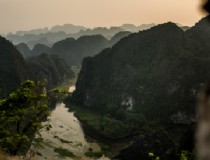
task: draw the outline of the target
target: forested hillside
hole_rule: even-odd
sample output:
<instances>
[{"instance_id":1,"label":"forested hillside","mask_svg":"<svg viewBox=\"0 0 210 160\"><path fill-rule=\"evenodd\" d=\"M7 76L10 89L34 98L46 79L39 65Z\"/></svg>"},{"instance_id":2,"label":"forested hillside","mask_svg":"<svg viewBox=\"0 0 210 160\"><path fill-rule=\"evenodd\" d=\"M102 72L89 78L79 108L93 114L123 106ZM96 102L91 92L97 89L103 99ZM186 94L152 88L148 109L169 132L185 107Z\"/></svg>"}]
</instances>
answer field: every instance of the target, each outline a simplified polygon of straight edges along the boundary
<instances>
[{"instance_id":1,"label":"forested hillside","mask_svg":"<svg viewBox=\"0 0 210 160\"><path fill-rule=\"evenodd\" d=\"M190 39L186 33L173 23L166 23L153 28L149 30L130 35L122 40L112 48L104 50L103 52L93 58L86 58L83 64L83 67L78 80L77 89L73 96L73 99L80 104L100 110L102 109L108 112L116 111L121 108L135 110L145 114L148 119L171 120L173 114L177 114L179 112L183 113L187 112L188 114L193 113L194 109L193 104L194 95L198 86L205 81L208 76L208 67L209 69L208 55L195 39Z\"/></svg>"},{"instance_id":2,"label":"forested hillside","mask_svg":"<svg viewBox=\"0 0 210 160\"><path fill-rule=\"evenodd\" d=\"M70 67L66 63L63 59L56 55L51 55L45 54L25 60L21 54L15 47L12 43L8 41L4 38L0 36L0 68L1 66L0 84L0 152L3 150L9 154L14 155L25 155L29 149L34 138L35 133L42 127L41 122L46 120L50 112L49 107L54 108L51 103L56 102L57 91L56 93L50 92L50 91L52 88L57 87L65 80L70 80L74 78L74 74ZM27 50L27 46L23 44L17 47L19 47ZM59 94L62 95L61 91L59 89ZM46 93L52 93L50 95Z\"/></svg>"},{"instance_id":3,"label":"forested hillside","mask_svg":"<svg viewBox=\"0 0 210 160\"><path fill-rule=\"evenodd\" d=\"M77 39L72 38L68 38L57 42L50 47L47 46L43 44L36 44L32 50L24 43L21 43L16 46L19 51L25 57L23 58L28 58L40 55L43 53L58 55L64 59L69 66L79 66L83 63L82 62L85 57L90 57L94 56L99 53L104 49L110 47L111 47L115 44L121 39L132 33L130 32L119 32L110 39L112 40L107 40L106 38L101 35L99 35L83 36Z\"/></svg>"},{"instance_id":4,"label":"forested hillside","mask_svg":"<svg viewBox=\"0 0 210 160\"><path fill-rule=\"evenodd\" d=\"M27 63L29 67L33 74L33 79L35 79L37 81L42 81L46 82L47 86L47 89L50 89L54 87L58 86L65 80L74 78L74 74L71 69L66 63L63 59L56 55L52 55L44 54L44 53L36 57L33 57L27 60Z\"/></svg>"},{"instance_id":5,"label":"forested hillside","mask_svg":"<svg viewBox=\"0 0 210 160\"><path fill-rule=\"evenodd\" d=\"M115 139L120 137L124 137L135 134L139 135L134 139L135 143L125 150L122 151L117 157L121 159L129 159L136 160L143 157L147 153L151 151L163 159L179 159L183 149L188 151L182 154L188 154L188 158L194 156L189 152L193 152L194 144L193 136L195 117L195 104L196 94L200 85L204 84L210 77L209 69L210 65L209 52L210 48L207 42L209 41L209 29L207 23L208 19L204 18L191 29L184 31L174 23L167 23L159 25L148 30L132 34L121 40L111 48L105 50L92 58L86 58L83 62L82 68L76 86L76 90L73 94L70 100L72 103L91 111L97 111L103 118L97 125L93 124L91 120L87 120L84 115L78 113L78 117L93 128L98 132L106 137ZM169 133L168 139L162 139L166 131L158 131L161 127ZM170 153L167 148L171 148ZM161 148L154 148L158 146Z\"/></svg>"},{"instance_id":6,"label":"forested hillside","mask_svg":"<svg viewBox=\"0 0 210 160\"><path fill-rule=\"evenodd\" d=\"M20 53L13 45L13 44L4 38L2 37L0 37L0 73L1 71L0 80L0 97L8 95L8 93L9 93L17 88L20 84L22 82L30 78L31 74L23 57Z\"/></svg>"}]
</instances>

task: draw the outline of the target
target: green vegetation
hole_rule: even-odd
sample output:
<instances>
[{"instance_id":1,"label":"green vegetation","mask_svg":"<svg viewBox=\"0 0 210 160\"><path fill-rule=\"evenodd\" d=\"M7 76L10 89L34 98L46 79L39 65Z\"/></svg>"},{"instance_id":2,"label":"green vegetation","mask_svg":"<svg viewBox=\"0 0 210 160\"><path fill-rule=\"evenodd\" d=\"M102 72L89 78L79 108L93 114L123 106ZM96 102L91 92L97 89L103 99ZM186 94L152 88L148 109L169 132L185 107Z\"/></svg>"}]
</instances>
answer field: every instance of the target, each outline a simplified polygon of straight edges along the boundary
<instances>
[{"instance_id":1,"label":"green vegetation","mask_svg":"<svg viewBox=\"0 0 210 160\"><path fill-rule=\"evenodd\" d=\"M21 87L16 91L12 93L6 98L0 100L0 125L1 123L0 130L0 148L1 148L9 153L13 154L17 154L17 153L24 144L29 142L33 136L35 132L39 130L41 126L41 121L47 117L50 113L47 105L47 97L42 91L44 86L40 83L35 85L33 81L27 81L21 85Z\"/></svg>"},{"instance_id":2,"label":"green vegetation","mask_svg":"<svg viewBox=\"0 0 210 160\"><path fill-rule=\"evenodd\" d=\"M43 142L43 138L39 137L41 138L36 138L33 140L37 143Z\"/></svg>"},{"instance_id":3,"label":"green vegetation","mask_svg":"<svg viewBox=\"0 0 210 160\"><path fill-rule=\"evenodd\" d=\"M85 131L88 137L89 136L94 135L93 138L99 140L102 152L107 156L111 157L115 156L118 152L126 147L130 146L131 142L132 141L134 136L144 132L146 133L152 131L148 129L147 130L148 126L145 126L145 122L144 118L140 115L132 113L128 114L127 121L122 121L114 119L107 115L104 115L98 112L78 106L70 105L70 109L71 111L75 111L75 115L80 121L81 122L87 126L87 133L85 128ZM126 141L121 138L125 138L126 136ZM97 133L101 134L99 135L95 134ZM100 140L103 139L102 143Z\"/></svg>"},{"instance_id":4,"label":"green vegetation","mask_svg":"<svg viewBox=\"0 0 210 160\"><path fill-rule=\"evenodd\" d=\"M30 72L24 59L11 42L0 36L0 81L0 98L8 96L9 94L18 88L21 83L30 78Z\"/></svg>"},{"instance_id":5,"label":"green vegetation","mask_svg":"<svg viewBox=\"0 0 210 160\"><path fill-rule=\"evenodd\" d=\"M210 57L209 52L210 48L209 41L210 40L208 18L204 18L192 28L185 32L174 23L170 23L162 24L142 32L131 34L128 37L124 38L111 48L106 49L94 57L89 57L84 59L80 74L76 86L76 90L69 99L69 103L81 107L75 107L77 117L83 122L91 127L106 138L116 139L128 137L131 135L137 139L131 140L132 144L119 157L123 160L133 159L132 160L146 159L145 154L151 152L163 159L180 158L180 155L186 155L182 150L192 153L195 146L193 135L195 128L194 124L196 103L195 102L196 94L200 85L206 82L210 77L209 71L210 65ZM143 147L138 140L142 140ZM134 150L136 155L132 157ZM158 127L164 129L159 131ZM167 138L161 138L167 135ZM82 106L84 110L80 109ZM154 140L147 140L150 138Z\"/></svg>"},{"instance_id":6,"label":"green vegetation","mask_svg":"<svg viewBox=\"0 0 210 160\"><path fill-rule=\"evenodd\" d=\"M60 101L65 99L69 94L70 93L66 90L62 88L55 88L51 89L48 93L48 95L52 100L56 101Z\"/></svg>"},{"instance_id":7,"label":"green vegetation","mask_svg":"<svg viewBox=\"0 0 210 160\"><path fill-rule=\"evenodd\" d=\"M68 91L61 88L54 88L49 91L52 93L54 93L59 94L59 93L63 94L67 94L68 92Z\"/></svg>"},{"instance_id":8,"label":"green vegetation","mask_svg":"<svg viewBox=\"0 0 210 160\"><path fill-rule=\"evenodd\" d=\"M54 148L54 152L58 153L60 156L65 157L75 157L75 155L70 151L66 149L60 148Z\"/></svg>"},{"instance_id":9,"label":"green vegetation","mask_svg":"<svg viewBox=\"0 0 210 160\"><path fill-rule=\"evenodd\" d=\"M188 151L183 150L182 152L181 150L180 160L194 160L195 156L195 154Z\"/></svg>"},{"instance_id":10,"label":"green vegetation","mask_svg":"<svg viewBox=\"0 0 210 160\"><path fill-rule=\"evenodd\" d=\"M134 135L137 131L144 128L146 123L144 118L142 115L133 113L128 113L126 116L126 120L122 121L112 117L109 115L104 115L94 111L77 106L72 106L72 104L70 110L73 111L75 111L75 115L77 116L80 121L87 125L91 127L102 135L107 138L113 139L117 139L125 137L130 135Z\"/></svg>"},{"instance_id":11,"label":"green vegetation","mask_svg":"<svg viewBox=\"0 0 210 160\"><path fill-rule=\"evenodd\" d=\"M100 129L100 121L101 117L97 112L91 111L87 109L80 107L75 106L71 106L70 110L73 111L75 111L75 115L79 118L79 120L85 123L86 123L91 126L95 126L93 127L98 130Z\"/></svg>"},{"instance_id":12,"label":"green vegetation","mask_svg":"<svg viewBox=\"0 0 210 160\"><path fill-rule=\"evenodd\" d=\"M107 39L100 35L92 35L90 36L83 36L77 39L72 38L68 38L57 42L51 47L50 53L59 55L60 56L64 59L69 66L80 66L84 57L94 56L100 52L109 45Z\"/></svg>"},{"instance_id":13,"label":"green vegetation","mask_svg":"<svg viewBox=\"0 0 210 160\"><path fill-rule=\"evenodd\" d=\"M56 55L41 54L41 55L27 59L27 63L29 67L33 74L33 78L37 81L43 81L47 82L47 89L51 89L60 85L64 80L74 78L74 74L70 67L66 64L65 60Z\"/></svg>"},{"instance_id":14,"label":"green vegetation","mask_svg":"<svg viewBox=\"0 0 210 160\"><path fill-rule=\"evenodd\" d=\"M71 98L71 102L87 108L97 110L105 114L109 114L115 118L118 111L123 109L126 111L130 106L136 112L143 114L149 121L153 120L157 122L164 123L171 122L171 116L178 112L187 113L187 116L193 115L195 111L194 106L195 93L199 84L205 82L210 76L208 70L210 62L207 50L196 41L189 39L188 34L183 31L175 24L169 23L160 25L149 30L130 35L122 40L110 49L105 49L104 51L92 58L85 58L77 84L77 89ZM132 103L132 105L128 103L129 99ZM183 120L183 123L188 123Z\"/></svg>"},{"instance_id":15,"label":"green vegetation","mask_svg":"<svg viewBox=\"0 0 210 160\"><path fill-rule=\"evenodd\" d=\"M58 137L59 136L54 136L54 138L58 139L62 142L60 143L64 143L68 144L73 143L72 141L68 141Z\"/></svg>"}]
</instances>

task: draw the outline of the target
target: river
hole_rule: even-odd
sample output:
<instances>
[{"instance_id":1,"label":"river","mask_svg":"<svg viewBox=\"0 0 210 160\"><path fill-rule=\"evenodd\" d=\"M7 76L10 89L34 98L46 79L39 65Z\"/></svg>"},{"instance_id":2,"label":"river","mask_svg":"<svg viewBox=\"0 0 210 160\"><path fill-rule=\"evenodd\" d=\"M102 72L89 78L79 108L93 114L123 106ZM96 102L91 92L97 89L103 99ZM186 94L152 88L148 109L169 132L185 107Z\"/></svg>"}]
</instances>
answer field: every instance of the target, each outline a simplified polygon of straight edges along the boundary
<instances>
[{"instance_id":1,"label":"river","mask_svg":"<svg viewBox=\"0 0 210 160\"><path fill-rule=\"evenodd\" d=\"M33 147L32 147L35 152L35 159L40 160L47 160L45 159L52 160L94 160L94 158L90 158L86 156L85 157L85 153L91 150L94 152L99 152L101 151L101 147L96 143L89 143L85 138L85 136L82 128L77 118L75 117L73 112L69 112L68 108L66 108L64 103L58 103L55 108L52 112L50 116L48 117L48 121L43 123L43 125L50 126L52 127L48 131L46 126L38 132L40 133L36 135L34 142ZM76 88L73 86L69 88L70 93L71 92ZM104 157L98 158L101 160L109 160L109 159L103 156Z\"/></svg>"}]
</instances>

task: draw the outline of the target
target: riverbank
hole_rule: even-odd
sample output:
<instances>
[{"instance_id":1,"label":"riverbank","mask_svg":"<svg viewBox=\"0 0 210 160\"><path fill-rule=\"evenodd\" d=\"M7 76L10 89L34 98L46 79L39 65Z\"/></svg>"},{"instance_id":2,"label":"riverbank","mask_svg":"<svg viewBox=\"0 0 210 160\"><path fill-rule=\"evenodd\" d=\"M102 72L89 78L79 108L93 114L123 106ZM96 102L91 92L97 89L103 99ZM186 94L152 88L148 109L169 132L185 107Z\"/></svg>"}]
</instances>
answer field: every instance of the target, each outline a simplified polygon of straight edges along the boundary
<instances>
[{"instance_id":1,"label":"riverbank","mask_svg":"<svg viewBox=\"0 0 210 160\"><path fill-rule=\"evenodd\" d=\"M99 132L100 128L100 123L102 115L100 115L100 113L95 112L91 110L83 108L78 106L72 105L67 104L67 106L71 112L75 112L75 115L80 122L84 132L85 136L88 142L92 142L97 143L101 146L102 152L108 157L114 157L122 150L126 148L131 145L132 142L134 137L133 135L122 138L114 139L106 137L102 134Z\"/></svg>"},{"instance_id":2,"label":"riverbank","mask_svg":"<svg viewBox=\"0 0 210 160\"><path fill-rule=\"evenodd\" d=\"M65 107L65 104L61 103L57 103L55 110L52 113L47 122L44 122L43 125L47 125L50 126L50 129L44 128L36 135L34 148L35 148L36 153L37 153L35 158L38 160L46 159L53 160L58 160L62 159L67 160L84 160L97 159L99 158L94 158L95 155L91 155L91 153L97 154L99 154L95 156L101 156L103 155L98 153L101 153L101 146L94 142L91 142L91 143L87 141L84 135L83 129L81 127L80 123L76 117L75 117L73 112L68 112L68 108Z\"/></svg>"}]
</instances>

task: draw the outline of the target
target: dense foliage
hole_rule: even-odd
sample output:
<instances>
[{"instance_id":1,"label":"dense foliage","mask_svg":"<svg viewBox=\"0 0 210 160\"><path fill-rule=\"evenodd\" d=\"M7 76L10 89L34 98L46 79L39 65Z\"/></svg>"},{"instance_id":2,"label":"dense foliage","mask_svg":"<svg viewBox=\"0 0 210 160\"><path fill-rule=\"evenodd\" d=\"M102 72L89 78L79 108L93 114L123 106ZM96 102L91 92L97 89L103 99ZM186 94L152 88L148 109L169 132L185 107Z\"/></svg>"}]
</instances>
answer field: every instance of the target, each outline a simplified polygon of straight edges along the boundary
<instances>
[{"instance_id":1,"label":"dense foliage","mask_svg":"<svg viewBox=\"0 0 210 160\"><path fill-rule=\"evenodd\" d=\"M69 66L75 65L80 66L82 62L84 57L88 57L96 55L104 49L108 47L110 47L117 43L119 40L129 35L131 33L129 32L120 32L113 36L111 40L107 40L107 39L100 35L83 36L77 39L72 38L68 38L57 42L53 44L51 48L43 44L39 44L35 45L33 49L31 51L29 48L26 44L22 43L18 44L17 48L22 54L25 58L38 56L42 54L43 53L54 54L58 55L64 59Z\"/></svg>"},{"instance_id":2,"label":"dense foliage","mask_svg":"<svg viewBox=\"0 0 210 160\"><path fill-rule=\"evenodd\" d=\"M113 46L119 41L123 38L126 37L132 33L128 31L123 31L121 32L120 32L114 35L109 42L110 46Z\"/></svg>"},{"instance_id":3,"label":"dense foliage","mask_svg":"<svg viewBox=\"0 0 210 160\"><path fill-rule=\"evenodd\" d=\"M104 50L103 52L93 58L86 58L83 63L83 65L77 84L77 89L72 98L75 103L94 109L108 113L116 114L119 109L130 110L130 109L144 114L147 119L154 119L160 121L179 121L176 115L180 113L186 118L183 118L181 123L187 123L192 120L195 109L194 100L195 94L199 85L210 78L209 69L210 65L209 55L206 49L206 46L201 45L196 40L189 37L187 33L186 33L177 26L171 23L160 25L149 30L133 34L123 39L112 48Z\"/></svg>"},{"instance_id":4,"label":"dense foliage","mask_svg":"<svg viewBox=\"0 0 210 160\"><path fill-rule=\"evenodd\" d=\"M32 57L37 56L43 53L48 53L50 49L50 47L46 46L43 44L36 44L32 50L31 51L31 57L34 56Z\"/></svg>"},{"instance_id":5,"label":"dense foliage","mask_svg":"<svg viewBox=\"0 0 210 160\"><path fill-rule=\"evenodd\" d=\"M1 73L0 78L0 97L4 97L13 91L18 88L21 83L28 79L32 79L36 81L43 81L47 82L47 89L50 89L56 87L65 80L74 78L74 74L70 67L65 61L65 60L56 55L52 55L42 54L36 57L30 58L32 53L26 44L21 44L15 47L13 44L2 37L0 37L0 69ZM37 45L32 52L42 52L39 50L45 51L46 47L42 45ZM20 50L26 59L26 61L18 50Z\"/></svg>"},{"instance_id":6,"label":"dense foliage","mask_svg":"<svg viewBox=\"0 0 210 160\"><path fill-rule=\"evenodd\" d=\"M76 90L70 99L72 103L100 113L101 117L105 117L100 124L89 123L90 127L105 124L99 132L108 137L116 138L120 135L127 136L130 131L138 136L131 146L121 152L120 158L125 157L132 160L139 159L149 152L153 152L162 159L180 159L193 158L194 137L195 105L195 96L200 85L207 82L210 78L209 67L210 69L209 42L209 25L206 17L190 29L185 32L175 24L171 23L162 24L145 31L129 35L128 37L124 38L111 48L103 51L98 55L92 58L87 58L83 61L83 65L76 85ZM127 118L129 114L138 114L146 120L142 125L138 126L136 130L130 130L132 125L130 125L134 120L129 121ZM154 138L153 131L161 127L169 133L169 137L163 136L165 131L158 132L158 136L167 138ZM173 138L173 144L169 148L167 143L171 142ZM86 117L80 114L78 117ZM144 146L144 141L148 144ZM91 122L90 118L87 122ZM129 128L126 127L128 123ZM147 159L146 157L141 159Z\"/></svg>"},{"instance_id":7,"label":"dense foliage","mask_svg":"<svg viewBox=\"0 0 210 160\"><path fill-rule=\"evenodd\" d=\"M137 160L142 159L146 160L150 160L152 156L151 157L151 153L155 155L153 156L159 157L160 160L162 159L175 160L179 160L179 155L175 149L175 145L173 141L169 138L168 134L163 131L159 130L155 130L157 131L152 131L148 133L145 134L145 133L138 135L140 136L136 138L134 142L130 147L123 150L121 152L116 158L122 160L130 160L128 159Z\"/></svg>"},{"instance_id":8,"label":"dense foliage","mask_svg":"<svg viewBox=\"0 0 210 160\"><path fill-rule=\"evenodd\" d=\"M57 54L66 60L67 63L71 65L81 65L82 61L84 57L93 56L97 54L103 50L104 48L108 47L108 40L103 37L104 36L98 35L95 35L91 36L85 36L81 37L76 40L73 38L68 38L64 40L62 40L58 42L53 45L50 52L53 54Z\"/></svg>"},{"instance_id":9,"label":"dense foliage","mask_svg":"<svg viewBox=\"0 0 210 160\"><path fill-rule=\"evenodd\" d=\"M30 72L27 68L27 65L22 56L13 45L12 43L8 41L4 38L0 36L0 73L1 71L0 80L0 97L5 96L7 96L10 92L14 91L18 87L20 83L30 78Z\"/></svg>"},{"instance_id":10,"label":"dense foliage","mask_svg":"<svg viewBox=\"0 0 210 160\"><path fill-rule=\"evenodd\" d=\"M27 144L30 144L31 139L41 126L41 121L47 117L49 113L47 102L47 97L44 91L44 86L40 83L36 85L33 81L27 81L21 85L21 87L14 92L10 94L7 98L0 100L0 125L1 123L0 130L0 148L1 148L11 154L16 154L24 151L24 147L28 148Z\"/></svg>"},{"instance_id":11,"label":"dense foliage","mask_svg":"<svg viewBox=\"0 0 210 160\"><path fill-rule=\"evenodd\" d=\"M27 58L31 56L31 51L29 47L28 48L27 44L23 43L19 43L21 44L16 45L17 50L22 54L24 58Z\"/></svg>"},{"instance_id":12,"label":"dense foliage","mask_svg":"<svg viewBox=\"0 0 210 160\"><path fill-rule=\"evenodd\" d=\"M63 59L56 55L52 55L44 54L44 53L40 55L35 57L29 58L27 61L29 67L33 74L33 79L35 79L37 81L43 81L47 82L47 89L50 89L55 87L61 84L64 80L74 78L74 74L70 67L69 67Z\"/></svg>"}]
</instances>

